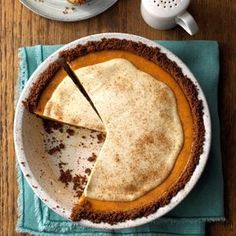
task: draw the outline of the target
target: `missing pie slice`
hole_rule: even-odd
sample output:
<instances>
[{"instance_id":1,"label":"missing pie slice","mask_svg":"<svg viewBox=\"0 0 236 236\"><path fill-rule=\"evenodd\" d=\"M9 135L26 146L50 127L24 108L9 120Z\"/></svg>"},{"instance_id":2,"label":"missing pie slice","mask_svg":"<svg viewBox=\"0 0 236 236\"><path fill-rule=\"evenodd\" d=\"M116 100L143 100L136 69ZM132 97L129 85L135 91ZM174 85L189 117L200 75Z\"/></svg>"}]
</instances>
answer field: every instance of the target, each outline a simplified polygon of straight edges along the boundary
<instances>
[{"instance_id":1,"label":"missing pie slice","mask_svg":"<svg viewBox=\"0 0 236 236\"><path fill-rule=\"evenodd\" d=\"M96 222L107 222L112 224L148 215L155 212L158 208L165 205L183 188L190 178L198 162L204 140L204 127L202 117L202 103L198 100L195 86L188 78L184 76L176 64L168 59L158 48L152 48L143 44L125 40L111 39L105 39L97 42L90 42L85 45L78 45L76 48L61 52L61 56L65 57L82 83L100 114L104 123L99 118L65 72L54 63L48 66L47 70L40 76L38 82L32 89L26 105L30 111L42 117L73 125L100 131L106 134L106 139L97 159L83 194L74 208L71 216L73 220L87 219Z\"/></svg>"}]
</instances>

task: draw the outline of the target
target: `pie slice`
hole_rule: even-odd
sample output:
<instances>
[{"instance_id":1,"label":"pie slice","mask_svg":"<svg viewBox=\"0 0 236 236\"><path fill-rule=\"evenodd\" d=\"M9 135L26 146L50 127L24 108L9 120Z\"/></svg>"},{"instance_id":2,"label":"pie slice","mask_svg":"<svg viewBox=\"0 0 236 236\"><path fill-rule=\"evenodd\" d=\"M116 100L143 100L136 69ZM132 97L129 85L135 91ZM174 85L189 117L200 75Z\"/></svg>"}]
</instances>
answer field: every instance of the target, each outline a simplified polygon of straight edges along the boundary
<instances>
[{"instance_id":1,"label":"pie slice","mask_svg":"<svg viewBox=\"0 0 236 236\"><path fill-rule=\"evenodd\" d=\"M65 123L76 126L85 127L89 129L105 132L103 124L98 116L84 96L80 92L78 88L68 76L66 76L65 72L61 70L57 74L56 78L52 80L52 81L43 91L36 110L34 111L37 115L57 121Z\"/></svg>"},{"instance_id":2,"label":"pie slice","mask_svg":"<svg viewBox=\"0 0 236 236\"><path fill-rule=\"evenodd\" d=\"M69 2L73 4L82 4L86 3L86 0L66 0Z\"/></svg>"},{"instance_id":3,"label":"pie slice","mask_svg":"<svg viewBox=\"0 0 236 236\"><path fill-rule=\"evenodd\" d=\"M59 68L54 64L49 65L48 70L39 77L38 83L34 86L28 99L26 105L30 111L42 117L73 125L80 126L106 133L106 139L97 159L83 194L74 208L71 216L73 220L88 219L94 222L107 222L111 224L148 215L155 212L158 208L165 205L183 188L190 178L198 162L204 140L204 127L202 117L202 104L197 97L197 91L193 83L186 77L182 73L175 63L171 61L156 48L151 48L141 43L115 39L106 39L96 42L90 42L85 45L79 45L75 48L61 53L70 62L73 69L82 83L100 114L104 123L102 123L86 100L63 70Z\"/></svg>"}]
</instances>

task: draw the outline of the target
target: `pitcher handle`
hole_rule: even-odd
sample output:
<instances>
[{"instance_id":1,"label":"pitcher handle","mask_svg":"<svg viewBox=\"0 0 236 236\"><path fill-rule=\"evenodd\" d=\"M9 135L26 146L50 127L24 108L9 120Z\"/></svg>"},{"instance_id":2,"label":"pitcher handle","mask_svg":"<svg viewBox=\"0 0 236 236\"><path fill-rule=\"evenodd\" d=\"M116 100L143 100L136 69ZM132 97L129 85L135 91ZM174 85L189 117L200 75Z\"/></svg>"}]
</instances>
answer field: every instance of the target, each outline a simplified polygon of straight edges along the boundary
<instances>
[{"instance_id":1,"label":"pitcher handle","mask_svg":"<svg viewBox=\"0 0 236 236\"><path fill-rule=\"evenodd\" d=\"M197 33L199 29L197 24L193 17L192 16L189 12L185 11L183 14L176 17L176 23L182 27L185 31L191 35L193 35Z\"/></svg>"}]
</instances>

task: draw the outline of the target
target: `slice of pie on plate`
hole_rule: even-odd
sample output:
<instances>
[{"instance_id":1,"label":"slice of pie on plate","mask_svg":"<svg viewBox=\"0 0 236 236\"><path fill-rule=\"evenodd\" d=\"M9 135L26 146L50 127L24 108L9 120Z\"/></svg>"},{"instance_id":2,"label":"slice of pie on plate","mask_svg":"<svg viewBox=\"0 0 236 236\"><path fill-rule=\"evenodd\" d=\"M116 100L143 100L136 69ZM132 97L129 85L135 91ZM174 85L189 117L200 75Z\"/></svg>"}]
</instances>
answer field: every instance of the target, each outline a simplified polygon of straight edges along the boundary
<instances>
[{"instance_id":1,"label":"slice of pie on plate","mask_svg":"<svg viewBox=\"0 0 236 236\"><path fill-rule=\"evenodd\" d=\"M66 0L69 2L73 4L82 4L86 3L86 0Z\"/></svg>"},{"instance_id":2,"label":"slice of pie on plate","mask_svg":"<svg viewBox=\"0 0 236 236\"><path fill-rule=\"evenodd\" d=\"M112 224L149 215L153 213L159 208L168 204L173 197L186 185L197 165L203 149L205 130L203 119L203 110L202 101L198 99L198 92L192 81L184 75L176 63L170 60L157 48L149 47L142 43L118 39L104 39L100 41L89 42L61 52L60 56L65 57L85 88L100 114L102 121L98 117L89 104L64 71L55 63L51 63L46 70L42 73L33 87L25 105L32 112L43 118L55 120L64 123L99 131L106 134L106 139L97 159L83 194L75 205L71 217L74 221L86 219L96 223L105 222Z\"/></svg>"}]
</instances>

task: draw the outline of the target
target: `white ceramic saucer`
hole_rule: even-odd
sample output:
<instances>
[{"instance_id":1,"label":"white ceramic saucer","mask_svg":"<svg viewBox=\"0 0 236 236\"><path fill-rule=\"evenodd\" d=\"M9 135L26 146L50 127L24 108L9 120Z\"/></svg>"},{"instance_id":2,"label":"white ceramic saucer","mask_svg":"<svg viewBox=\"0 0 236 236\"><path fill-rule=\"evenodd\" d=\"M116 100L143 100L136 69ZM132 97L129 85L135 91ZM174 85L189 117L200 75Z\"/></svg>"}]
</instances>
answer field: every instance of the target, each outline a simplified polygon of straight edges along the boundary
<instances>
[{"instance_id":1,"label":"white ceramic saucer","mask_svg":"<svg viewBox=\"0 0 236 236\"><path fill-rule=\"evenodd\" d=\"M70 22L84 20L95 16L105 11L118 1L119 0L88 0L86 4L80 5L74 5L65 0L20 0L20 2L33 12L46 18L59 21L65 21Z\"/></svg>"}]
</instances>

